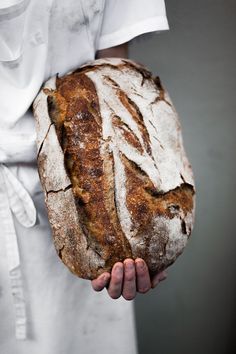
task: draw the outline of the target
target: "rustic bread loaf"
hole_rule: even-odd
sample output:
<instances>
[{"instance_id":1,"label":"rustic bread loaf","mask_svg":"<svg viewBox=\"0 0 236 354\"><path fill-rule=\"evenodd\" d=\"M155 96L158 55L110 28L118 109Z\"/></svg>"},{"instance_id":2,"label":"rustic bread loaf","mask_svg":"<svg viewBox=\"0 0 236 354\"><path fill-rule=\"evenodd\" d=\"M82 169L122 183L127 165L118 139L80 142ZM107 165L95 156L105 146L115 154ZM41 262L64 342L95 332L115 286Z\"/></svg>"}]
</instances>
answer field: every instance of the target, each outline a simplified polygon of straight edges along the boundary
<instances>
[{"instance_id":1,"label":"rustic bread loaf","mask_svg":"<svg viewBox=\"0 0 236 354\"><path fill-rule=\"evenodd\" d=\"M95 278L104 271L110 271L115 262L122 261L128 257L135 258L140 257L145 260L151 273L162 270L174 262L183 251L193 227L195 206L195 191L192 171L184 150L179 119L167 93L163 88L158 77L154 78L146 68L130 60L122 59L108 58L94 61L63 77L54 77L47 81L34 103L34 112L37 124L38 166L50 222L52 227L54 242L58 255L71 271L81 277L89 279Z\"/></svg>"}]
</instances>

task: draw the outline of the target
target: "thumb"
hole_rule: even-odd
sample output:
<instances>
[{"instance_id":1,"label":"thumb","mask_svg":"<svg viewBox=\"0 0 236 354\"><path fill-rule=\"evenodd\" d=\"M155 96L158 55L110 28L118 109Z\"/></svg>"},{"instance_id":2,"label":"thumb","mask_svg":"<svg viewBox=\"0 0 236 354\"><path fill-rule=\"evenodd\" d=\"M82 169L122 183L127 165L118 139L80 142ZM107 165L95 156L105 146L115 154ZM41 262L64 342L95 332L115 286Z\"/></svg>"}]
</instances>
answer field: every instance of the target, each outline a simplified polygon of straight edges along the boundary
<instances>
[{"instance_id":1,"label":"thumb","mask_svg":"<svg viewBox=\"0 0 236 354\"><path fill-rule=\"evenodd\" d=\"M105 272L102 274L97 278L91 281L91 284L92 286L95 291L99 291L103 290L106 285L107 285L109 281L111 276L110 274L111 273Z\"/></svg>"},{"instance_id":2,"label":"thumb","mask_svg":"<svg viewBox=\"0 0 236 354\"><path fill-rule=\"evenodd\" d=\"M151 286L152 288L156 287L159 282L165 280L167 277L167 272L165 271L163 271L158 273L152 278L151 282Z\"/></svg>"}]
</instances>

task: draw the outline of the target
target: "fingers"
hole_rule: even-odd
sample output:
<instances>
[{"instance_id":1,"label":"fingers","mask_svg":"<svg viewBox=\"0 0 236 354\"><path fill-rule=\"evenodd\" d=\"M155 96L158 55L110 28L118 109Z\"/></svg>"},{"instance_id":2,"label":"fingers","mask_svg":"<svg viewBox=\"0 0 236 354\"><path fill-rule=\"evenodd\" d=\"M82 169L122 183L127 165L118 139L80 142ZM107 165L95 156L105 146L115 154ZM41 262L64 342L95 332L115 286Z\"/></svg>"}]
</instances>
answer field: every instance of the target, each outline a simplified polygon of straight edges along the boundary
<instances>
[{"instance_id":1,"label":"fingers","mask_svg":"<svg viewBox=\"0 0 236 354\"><path fill-rule=\"evenodd\" d=\"M95 291L99 291L103 290L106 285L107 285L109 281L111 276L110 273L106 272L105 272L102 274L97 278L91 281L92 286Z\"/></svg>"},{"instance_id":2,"label":"fingers","mask_svg":"<svg viewBox=\"0 0 236 354\"><path fill-rule=\"evenodd\" d=\"M154 288L158 285L159 282L165 280L167 277L167 272L165 271L163 271L159 273L154 276L151 281L151 287Z\"/></svg>"},{"instance_id":3,"label":"fingers","mask_svg":"<svg viewBox=\"0 0 236 354\"><path fill-rule=\"evenodd\" d=\"M133 300L136 294L136 275L135 264L133 260L131 259L126 259L124 262L124 278L122 296L127 300Z\"/></svg>"},{"instance_id":4,"label":"fingers","mask_svg":"<svg viewBox=\"0 0 236 354\"><path fill-rule=\"evenodd\" d=\"M145 262L141 258L137 258L135 261L136 271L137 290L140 293L145 293L149 291L151 287L151 282L148 268Z\"/></svg>"},{"instance_id":5,"label":"fingers","mask_svg":"<svg viewBox=\"0 0 236 354\"><path fill-rule=\"evenodd\" d=\"M107 288L108 293L111 298L116 299L120 297L122 293L123 278L124 268L123 263L121 262L117 262L113 267L112 269L111 278L108 289Z\"/></svg>"},{"instance_id":6,"label":"fingers","mask_svg":"<svg viewBox=\"0 0 236 354\"><path fill-rule=\"evenodd\" d=\"M123 262L118 262L113 266L111 274L107 272L105 272L95 279L91 281L93 289L96 291L100 291L107 287L108 295L113 299L118 299L121 295L127 300L131 300L135 298L136 292L143 293L143 294L147 292L152 288L156 287L158 283L167 278L167 271L159 272L150 279L149 271L147 265L143 259L139 258L134 260L129 258Z\"/></svg>"}]
</instances>

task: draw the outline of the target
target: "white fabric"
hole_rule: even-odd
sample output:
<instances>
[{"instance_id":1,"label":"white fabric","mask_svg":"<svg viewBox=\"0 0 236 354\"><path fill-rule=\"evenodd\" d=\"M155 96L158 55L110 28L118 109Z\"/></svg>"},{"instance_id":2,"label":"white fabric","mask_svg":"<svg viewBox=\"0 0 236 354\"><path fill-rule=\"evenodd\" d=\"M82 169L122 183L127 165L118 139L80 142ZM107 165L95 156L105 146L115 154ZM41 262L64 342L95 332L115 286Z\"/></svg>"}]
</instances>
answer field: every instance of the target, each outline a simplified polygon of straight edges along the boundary
<instances>
[{"instance_id":1,"label":"white fabric","mask_svg":"<svg viewBox=\"0 0 236 354\"><path fill-rule=\"evenodd\" d=\"M115 301L110 299L105 291L98 294L93 291L89 282L75 277L69 272L56 255L52 241L36 165L35 125L31 109L32 102L44 81L56 73L62 75L93 59L97 50L121 44L143 33L169 29L163 0L43 0L0 0L0 184L0 282L0 352L6 354L59 354L110 353L111 348L114 353L131 354L136 352L136 345L133 307L133 303L120 299ZM16 325L16 338L26 340L16 343L14 336L14 325ZM36 223L36 215L34 203L38 214Z\"/></svg>"},{"instance_id":2,"label":"white fabric","mask_svg":"<svg viewBox=\"0 0 236 354\"><path fill-rule=\"evenodd\" d=\"M13 297L13 301L15 309L16 321L16 339L26 339L26 315L25 302L22 284L22 277L21 273L19 252L17 239L12 214L16 217L23 226L27 228L32 227L36 221L36 210L33 201L21 183L7 167L0 163L0 220L1 230L5 240L5 246L7 258L11 290Z\"/></svg>"},{"instance_id":3,"label":"white fabric","mask_svg":"<svg viewBox=\"0 0 236 354\"><path fill-rule=\"evenodd\" d=\"M166 15L165 5L164 1L154 0L107 0L106 4L100 37L96 48L101 49L114 46L130 40L135 37L141 34L153 31L167 30L169 27Z\"/></svg>"}]
</instances>

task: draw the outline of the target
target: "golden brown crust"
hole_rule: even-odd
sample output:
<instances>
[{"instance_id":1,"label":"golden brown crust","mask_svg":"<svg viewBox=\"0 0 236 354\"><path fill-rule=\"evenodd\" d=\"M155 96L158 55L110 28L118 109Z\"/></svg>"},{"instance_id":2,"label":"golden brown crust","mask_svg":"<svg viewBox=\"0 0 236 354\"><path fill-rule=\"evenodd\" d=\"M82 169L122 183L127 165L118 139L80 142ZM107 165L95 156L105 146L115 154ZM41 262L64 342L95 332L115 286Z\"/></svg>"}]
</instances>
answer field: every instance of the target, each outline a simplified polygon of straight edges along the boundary
<instances>
[{"instance_id":1,"label":"golden brown crust","mask_svg":"<svg viewBox=\"0 0 236 354\"><path fill-rule=\"evenodd\" d=\"M64 156L64 164L71 183L70 190L61 192L59 197L52 193L46 201L48 207L49 219L52 223L54 240L58 254L70 270L81 277L93 279L105 270L110 271L115 262L129 258L141 257L147 262L150 272L160 271L172 263L183 250L186 240L181 245L179 240L175 240L174 233L176 228L179 238L181 234L188 239L191 232L195 190L193 185L187 182L182 178L183 183L177 187L164 193L158 190L154 185L148 174L137 164L119 150L119 158L124 167L125 178L124 187L126 191L125 198L122 202L127 208L132 226L129 237L125 233L117 200L117 188L115 178L116 174L114 156L110 146L111 137L104 139L103 134L103 119L97 89L94 83L87 74L99 70L104 66L120 72L129 68L142 76L141 86L144 87L146 81L156 86L156 96L150 104L155 104L159 101L165 101L169 107L171 102L166 100L165 92L158 78L153 78L148 70L136 63L122 61L117 66L109 63L85 66L62 78L57 77L55 90L43 90L47 96L48 112L52 123L55 127L58 140L61 146ZM104 82L112 87L121 104L132 118L140 133L139 137L116 111L110 107L112 127L123 136L125 142L142 156L146 153L153 159L153 145L142 113L139 107L111 76L104 74ZM89 249L93 250L104 262L102 267L98 260L96 267L84 261L86 254L82 252L83 236L86 240L87 248L89 258ZM71 209L69 216L72 220L63 228L63 222L59 216L63 217L63 209L54 210L53 203L58 203L66 192L68 196L66 203L62 202L63 208ZM44 176L47 172L44 167L47 156L41 152L39 156L40 176L43 184L45 184ZM176 146L179 152L181 147L179 141ZM172 238L169 236L173 229ZM161 150L165 148L160 144ZM74 209L70 206L74 203Z\"/></svg>"},{"instance_id":2,"label":"golden brown crust","mask_svg":"<svg viewBox=\"0 0 236 354\"><path fill-rule=\"evenodd\" d=\"M82 229L87 239L89 247L95 250L105 261L106 266L109 266L120 260L132 256L131 250L130 246L123 233L118 219L114 200L113 159L109 153L105 159L106 164L103 169L104 162L100 154L100 143L102 139L101 122L98 99L94 85L90 79L82 73L68 75L64 81L57 79L57 91L51 96L56 98L54 105L59 97L59 108L54 111L59 112L59 119L52 118L56 125L58 134L65 156L65 165L72 183L76 206L80 219ZM60 108L61 103L65 100L67 104L66 115ZM61 119L63 113L64 122L61 125Z\"/></svg>"}]
</instances>

